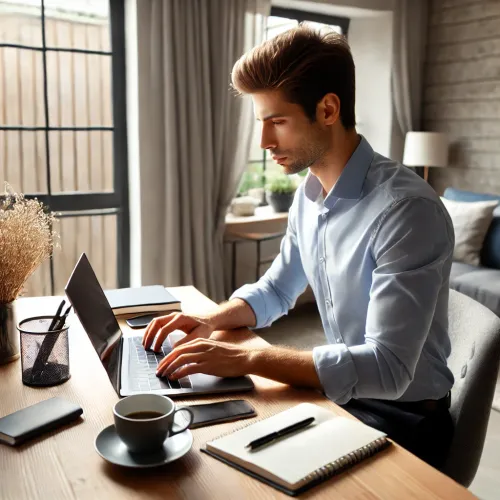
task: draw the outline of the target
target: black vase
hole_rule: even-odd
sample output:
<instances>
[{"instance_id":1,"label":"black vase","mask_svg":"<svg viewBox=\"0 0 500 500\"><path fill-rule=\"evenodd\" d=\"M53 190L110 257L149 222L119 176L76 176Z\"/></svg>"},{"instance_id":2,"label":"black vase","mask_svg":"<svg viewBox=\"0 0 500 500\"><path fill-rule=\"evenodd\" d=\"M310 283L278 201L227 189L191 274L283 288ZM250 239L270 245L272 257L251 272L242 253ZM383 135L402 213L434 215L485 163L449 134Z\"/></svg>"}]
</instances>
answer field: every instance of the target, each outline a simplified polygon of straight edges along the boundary
<instances>
[{"instance_id":1,"label":"black vase","mask_svg":"<svg viewBox=\"0 0 500 500\"><path fill-rule=\"evenodd\" d=\"M275 212L288 212L292 204L294 196L294 192L284 193L266 191L266 197L267 201L271 206Z\"/></svg>"}]
</instances>

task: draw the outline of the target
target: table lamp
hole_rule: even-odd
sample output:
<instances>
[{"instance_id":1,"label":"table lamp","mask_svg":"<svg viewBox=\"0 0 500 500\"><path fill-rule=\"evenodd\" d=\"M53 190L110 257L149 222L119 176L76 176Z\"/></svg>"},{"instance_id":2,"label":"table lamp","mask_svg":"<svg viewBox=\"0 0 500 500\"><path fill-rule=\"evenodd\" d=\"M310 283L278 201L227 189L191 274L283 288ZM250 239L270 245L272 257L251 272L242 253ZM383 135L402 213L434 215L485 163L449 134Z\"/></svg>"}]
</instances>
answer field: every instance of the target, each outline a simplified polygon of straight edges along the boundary
<instances>
[{"instance_id":1,"label":"table lamp","mask_svg":"<svg viewBox=\"0 0 500 500\"><path fill-rule=\"evenodd\" d=\"M448 138L446 134L438 132L412 132L406 134L404 151L403 164L410 167L424 167L424 180L428 181L428 167L445 167L448 163Z\"/></svg>"}]
</instances>

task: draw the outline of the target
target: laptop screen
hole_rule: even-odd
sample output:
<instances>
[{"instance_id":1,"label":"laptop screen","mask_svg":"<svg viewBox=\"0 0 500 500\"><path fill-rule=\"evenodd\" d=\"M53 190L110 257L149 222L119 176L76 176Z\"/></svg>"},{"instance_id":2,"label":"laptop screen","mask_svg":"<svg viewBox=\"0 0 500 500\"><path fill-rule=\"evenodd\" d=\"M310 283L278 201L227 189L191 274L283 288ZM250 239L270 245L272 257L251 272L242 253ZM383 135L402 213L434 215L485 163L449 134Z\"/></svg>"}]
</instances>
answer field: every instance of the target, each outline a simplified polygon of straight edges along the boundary
<instances>
[{"instance_id":1,"label":"laptop screen","mask_svg":"<svg viewBox=\"0 0 500 500\"><path fill-rule=\"evenodd\" d=\"M65 288L65 292L73 307L83 327L91 341L115 389L119 394L120 357L122 333L113 312L85 253L83 253L73 271Z\"/></svg>"}]
</instances>

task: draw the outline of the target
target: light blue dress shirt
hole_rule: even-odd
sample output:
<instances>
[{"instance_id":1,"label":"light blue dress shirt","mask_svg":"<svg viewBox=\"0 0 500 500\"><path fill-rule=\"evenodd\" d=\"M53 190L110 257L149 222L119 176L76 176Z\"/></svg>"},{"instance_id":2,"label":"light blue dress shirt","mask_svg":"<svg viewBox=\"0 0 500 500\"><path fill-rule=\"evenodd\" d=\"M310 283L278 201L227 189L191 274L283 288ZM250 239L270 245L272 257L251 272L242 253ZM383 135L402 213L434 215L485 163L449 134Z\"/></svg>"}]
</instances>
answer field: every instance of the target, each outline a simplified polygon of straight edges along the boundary
<instances>
[{"instance_id":1,"label":"light blue dress shirt","mask_svg":"<svg viewBox=\"0 0 500 500\"><path fill-rule=\"evenodd\" d=\"M451 349L448 333L448 311L449 277L454 246L454 231L449 215L434 190L411 170L374 152L366 139L362 138L335 185L324 199L320 181L310 173L297 190L289 215L287 232L281 244L281 252L259 282L239 288L230 298L241 298L251 306L257 318L256 329L268 326L290 309L309 283L314 292L328 344L313 348L313 357L317 373L328 398L341 404L353 398L371 398L406 401L443 398L452 387L454 380L446 361Z\"/></svg>"}]
</instances>

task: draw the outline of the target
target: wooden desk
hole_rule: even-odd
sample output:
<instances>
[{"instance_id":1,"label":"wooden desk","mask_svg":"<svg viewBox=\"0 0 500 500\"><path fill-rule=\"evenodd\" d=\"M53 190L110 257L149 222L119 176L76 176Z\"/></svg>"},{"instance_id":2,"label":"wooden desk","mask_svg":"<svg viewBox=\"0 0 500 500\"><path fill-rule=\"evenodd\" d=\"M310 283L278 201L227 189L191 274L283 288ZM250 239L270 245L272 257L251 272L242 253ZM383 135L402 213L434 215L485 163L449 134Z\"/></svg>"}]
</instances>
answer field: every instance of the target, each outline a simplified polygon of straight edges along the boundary
<instances>
[{"instance_id":1,"label":"wooden desk","mask_svg":"<svg viewBox=\"0 0 500 500\"><path fill-rule=\"evenodd\" d=\"M250 232L268 233L277 232L286 229L288 218L288 212L282 212L278 213L273 210L271 206L265 206L261 207L257 207L253 216L236 216L231 213L227 214L225 219L226 231L227 234L234 234Z\"/></svg>"},{"instance_id":2,"label":"wooden desk","mask_svg":"<svg viewBox=\"0 0 500 500\"><path fill-rule=\"evenodd\" d=\"M0 368L0 416L53 396L65 397L80 404L84 411L82 421L15 448L0 445L0 496L1 500L70 499L212 499L289 498L283 494L201 453L199 449L206 441L232 429L247 424L250 420L224 424L193 430L194 442L192 450L180 460L164 467L146 470L131 470L110 465L94 452L94 440L102 429L113 422L112 408L118 398L85 332L73 316L70 332L70 380L59 386L48 388L32 388L21 385L20 360ZM371 499L386 499L403 500L411 498L460 500L475 497L464 488L399 447L394 445L377 456L367 460L350 471L328 481L304 494L300 498ZM223 396L182 399L183 403L212 401L242 397L250 401L258 413L258 418L265 418L301 402L313 402L341 415L347 415L342 409L315 391L296 389L254 376L256 388L253 392ZM186 311L201 311L215 306L212 302L191 286L172 289L181 300ZM55 310L59 301L56 297L19 300L19 319ZM220 339L237 338L239 342L255 346L268 344L248 330L243 329L235 333L219 333Z\"/></svg>"}]
</instances>

